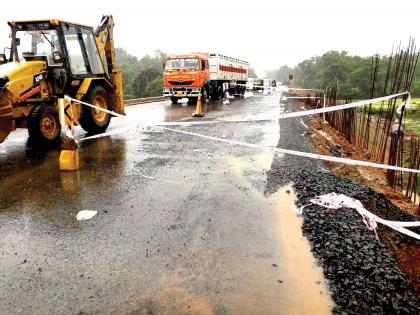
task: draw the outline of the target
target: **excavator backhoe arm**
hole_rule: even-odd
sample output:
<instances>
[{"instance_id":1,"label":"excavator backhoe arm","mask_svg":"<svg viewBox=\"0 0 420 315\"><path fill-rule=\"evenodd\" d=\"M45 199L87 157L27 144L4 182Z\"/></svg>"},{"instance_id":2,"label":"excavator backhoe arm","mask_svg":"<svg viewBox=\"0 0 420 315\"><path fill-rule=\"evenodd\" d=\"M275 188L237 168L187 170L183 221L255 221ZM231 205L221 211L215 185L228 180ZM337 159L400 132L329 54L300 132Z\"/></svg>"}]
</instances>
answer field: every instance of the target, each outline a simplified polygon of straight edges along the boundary
<instances>
[{"instance_id":1,"label":"excavator backhoe arm","mask_svg":"<svg viewBox=\"0 0 420 315\"><path fill-rule=\"evenodd\" d=\"M114 107L115 112L120 114L124 114L124 102L122 80L122 74L120 69L117 69L114 42L113 37L113 33L114 21L112 15L104 15L101 20L100 25L96 28L95 33L96 42L99 50L100 56L104 65L106 69L107 74L114 88L113 95L112 94Z\"/></svg>"}]
</instances>

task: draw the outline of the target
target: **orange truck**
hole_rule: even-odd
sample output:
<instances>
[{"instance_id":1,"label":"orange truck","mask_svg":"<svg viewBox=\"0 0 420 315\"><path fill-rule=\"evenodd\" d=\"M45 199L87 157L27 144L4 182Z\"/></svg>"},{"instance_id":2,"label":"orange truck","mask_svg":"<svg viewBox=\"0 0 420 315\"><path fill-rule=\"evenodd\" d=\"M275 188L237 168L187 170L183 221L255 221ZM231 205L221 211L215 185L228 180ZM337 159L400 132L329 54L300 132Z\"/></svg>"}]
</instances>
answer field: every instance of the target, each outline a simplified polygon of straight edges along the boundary
<instances>
[{"instance_id":1,"label":"orange truck","mask_svg":"<svg viewBox=\"0 0 420 315\"><path fill-rule=\"evenodd\" d=\"M248 77L249 62L225 56L220 54L202 53L190 53L192 54L172 55L168 56L164 64L163 75L163 95L171 99L172 103L176 104L180 98L187 98L191 101L195 101L200 93L204 101L210 98L215 101L221 99L225 92L235 95L243 95L246 90L246 84Z\"/></svg>"}]
</instances>

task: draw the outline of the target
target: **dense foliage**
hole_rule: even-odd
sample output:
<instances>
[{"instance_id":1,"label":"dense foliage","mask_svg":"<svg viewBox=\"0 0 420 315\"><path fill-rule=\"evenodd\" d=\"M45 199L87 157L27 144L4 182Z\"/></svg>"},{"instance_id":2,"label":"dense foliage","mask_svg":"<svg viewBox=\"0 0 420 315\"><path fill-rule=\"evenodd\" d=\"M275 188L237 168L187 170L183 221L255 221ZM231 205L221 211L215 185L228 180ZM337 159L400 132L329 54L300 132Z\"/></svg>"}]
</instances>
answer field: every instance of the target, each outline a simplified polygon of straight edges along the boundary
<instances>
[{"instance_id":1,"label":"dense foliage","mask_svg":"<svg viewBox=\"0 0 420 315\"><path fill-rule=\"evenodd\" d=\"M330 51L320 56L316 56L299 63L296 67L292 68L285 65L276 70L267 71L266 76L283 82L287 81L289 74L293 74L295 84L307 88L315 88L324 89L329 86L337 84L339 88L339 95L354 98L366 98L369 96L372 64L373 57L367 57L351 56L346 52ZM388 62L388 56L382 56L380 62L380 66L378 72L378 81L375 95L382 95L383 91ZM420 96L420 66L416 68L411 91L414 96Z\"/></svg>"},{"instance_id":2,"label":"dense foliage","mask_svg":"<svg viewBox=\"0 0 420 315\"><path fill-rule=\"evenodd\" d=\"M117 48L116 51L117 65L121 70L122 68L123 76L124 98L127 99L162 95L162 73L163 63L166 56L164 53L159 50L155 52L154 56L147 55L139 59L136 57L131 55L122 48Z\"/></svg>"},{"instance_id":3,"label":"dense foliage","mask_svg":"<svg viewBox=\"0 0 420 315\"><path fill-rule=\"evenodd\" d=\"M250 67L248 73L248 77L251 78L258 78L258 76L253 68Z\"/></svg>"}]
</instances>

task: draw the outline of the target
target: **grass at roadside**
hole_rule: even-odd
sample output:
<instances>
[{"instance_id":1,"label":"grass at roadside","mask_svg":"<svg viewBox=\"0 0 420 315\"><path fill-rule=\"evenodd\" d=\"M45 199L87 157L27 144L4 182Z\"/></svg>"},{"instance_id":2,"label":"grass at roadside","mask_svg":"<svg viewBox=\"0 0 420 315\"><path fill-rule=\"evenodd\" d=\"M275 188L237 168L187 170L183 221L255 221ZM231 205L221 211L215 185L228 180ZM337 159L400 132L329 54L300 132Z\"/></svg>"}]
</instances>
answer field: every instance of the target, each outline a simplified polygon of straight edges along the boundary
<instances>
[{"instance_id":1,"label":"grass at roadside","mask_svg":"<svg viewBox=\"0 0 420 315\"><path fill-rule=\"evenodd\" d=\"M420 134L420 98L412 98L411 102L411 106L405 110L405 113L403 123L404 128L415 132ZM374 116L378 116L380 112L381 107L381 103L372 103L372 111L371 111ZM402 100L398 99L396 103L397 108L401 104ZM385 102L384 101L383 108L385 111L389 103ZM394 120L398 117L396 113L394 113ZM359 110L361 111L362 109L360 106Z\"/></svg>"}]
</instances>

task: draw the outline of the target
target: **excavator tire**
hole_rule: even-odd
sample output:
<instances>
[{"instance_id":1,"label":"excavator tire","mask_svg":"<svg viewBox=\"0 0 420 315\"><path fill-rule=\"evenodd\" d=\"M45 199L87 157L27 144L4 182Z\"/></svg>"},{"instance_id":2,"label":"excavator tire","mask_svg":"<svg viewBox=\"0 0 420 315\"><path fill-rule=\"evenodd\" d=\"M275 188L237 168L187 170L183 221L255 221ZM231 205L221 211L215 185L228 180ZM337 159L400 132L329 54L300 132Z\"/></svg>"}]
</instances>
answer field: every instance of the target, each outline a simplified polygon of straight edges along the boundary
<instances>
[{"instance_id":1,"label":"excavator tire","mask_svg":"<svg viewBox=\"0 0 420 315\"><path fill-rule=\"evenodd\" d=\"M55 107L51 106L43 105L38 105L33 109L29 118L28 125L28 130L30 138L34 143L43 145L47 144L52 144L56 143L60 136L61 131L61 127L59 119L58 113Z\"/></svg>"},{"instance_id":2,"label":"excavator tire","mask_svg":"<svg viewBox=\"0 0 420 315\"><path fill-rule=\"evenodd\" d=\"M111 118L110 114L100 110L84 105L82 107L82 112L80 117L79 122L83 129L89 133L100 133L105 131L109 125ZM103 87L99 85L94 85L88 92L83 99L84 102L100 107L104 109L110 110L109 101L109 97L107 91Z\"/></svg>"}]
</instances>

